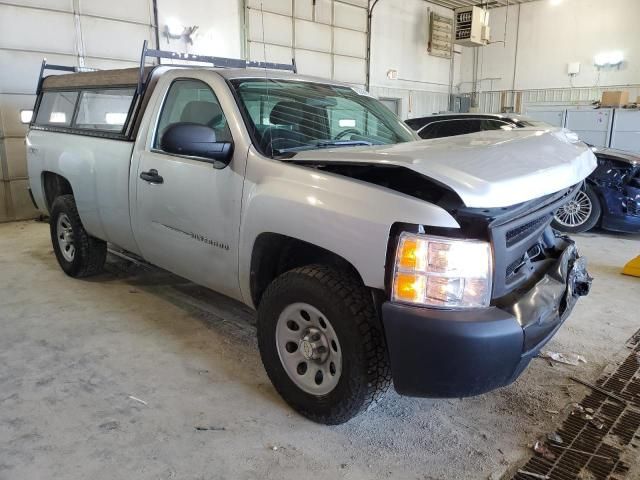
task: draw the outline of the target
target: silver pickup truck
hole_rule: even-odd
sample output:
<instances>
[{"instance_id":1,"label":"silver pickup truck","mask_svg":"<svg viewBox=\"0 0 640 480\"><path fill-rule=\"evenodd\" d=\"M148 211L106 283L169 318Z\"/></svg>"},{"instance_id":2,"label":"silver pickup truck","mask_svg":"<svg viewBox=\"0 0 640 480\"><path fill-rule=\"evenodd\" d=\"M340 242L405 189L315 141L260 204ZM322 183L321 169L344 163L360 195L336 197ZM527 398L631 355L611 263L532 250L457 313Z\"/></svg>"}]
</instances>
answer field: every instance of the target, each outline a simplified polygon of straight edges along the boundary
<instances>
[{"instance_id":1,"label":"silver pickup truck","mask_svg":"<svg viewBox=\"0 0 640 480\"><path fill-rule=\"evenodd\" d=\"M257 310L259 348L264 367L275 388L292 407L312 420L329 424L343 423L376 403L392 383L401 395L457 398L480 394L513 382L569 315L578 297L588 292L591 280L573 242L549 227L557 208L570 200L596 165L594 154L568 130L536 128L487 132L423 141L376 99L351 86L283 71L251 68L165 66L41 76L36 106L27 139L29 179L35 205L49 216L53 248L61 268L73 278L99 273L105 262L108 245L240 301Z\"/></svg>"}]
</instances>

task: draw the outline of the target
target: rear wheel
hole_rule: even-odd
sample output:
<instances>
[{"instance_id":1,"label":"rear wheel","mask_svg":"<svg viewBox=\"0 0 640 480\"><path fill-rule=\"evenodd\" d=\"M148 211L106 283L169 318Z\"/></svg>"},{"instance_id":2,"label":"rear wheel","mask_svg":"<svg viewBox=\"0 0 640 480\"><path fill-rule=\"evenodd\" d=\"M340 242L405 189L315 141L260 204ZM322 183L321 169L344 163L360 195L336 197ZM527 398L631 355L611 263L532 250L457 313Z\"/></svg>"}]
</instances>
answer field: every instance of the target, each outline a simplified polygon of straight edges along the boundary
<instances>
[{"instance_id":1,"label":"rear wheel","mask_svg":"<svg viewBox=\"0 0 640 480\"><path fill-rule=\"evenodd\" d=\"M258 312L258 339L262 360L268 375L277 391L297 411L314 421L326 424L339 424L347 421L376 403L384 395L390 384L391 375L384 338L370 294L360 281L345 273L324 265L313 265L292 270L277 278L269 287L262 298Z\"/></svg>"},{"instance_id":2,"label":"rear wheel","mask_svg":"<svg viewBox=\"0 0 640 480\"><path fill-rule=\"evenodd\" d=\"M551 225L556 229L564 232L573 233L578 233L585 232L591 229L598 223L601 213L601 204L596 194L591 187L587 185L584 189L579 191L574 198L558 209Z\"/></svg>"},{"instance_id":3,"label":"rear wheel","mask_svg":"<svg viewBox=\"0 0 640 480\"><path fill-rule=\"evenodd\" d=\"M85 230L80 219L73 195L62 195L55 199L51 208L50 230L53 247L58 262L65 273L73 277L84 277L96 274L102 271L105 262L107 249L106 242L90 236Z\"/></svg>"}]
</instances>

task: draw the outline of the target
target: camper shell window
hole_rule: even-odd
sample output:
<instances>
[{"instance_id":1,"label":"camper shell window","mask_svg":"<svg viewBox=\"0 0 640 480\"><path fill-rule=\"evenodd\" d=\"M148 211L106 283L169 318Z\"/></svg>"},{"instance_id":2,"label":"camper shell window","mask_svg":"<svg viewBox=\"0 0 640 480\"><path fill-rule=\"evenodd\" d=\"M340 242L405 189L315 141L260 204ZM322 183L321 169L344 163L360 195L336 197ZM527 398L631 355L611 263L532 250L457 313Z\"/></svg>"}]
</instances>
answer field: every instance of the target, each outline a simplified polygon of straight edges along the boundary
<instances>
[{"instance_id":1,"label":"camper shell window","mask_svg":"<svg viewBox=\"0 0 640 480\"><path fill-rule=\"evenodd\" d=\"M70 127L78 95L78 91L60 91L58 92L44 92L41 99L37 114L35 118L35 124L40 125L47 126Z\"/></svg>"}]
</instances>

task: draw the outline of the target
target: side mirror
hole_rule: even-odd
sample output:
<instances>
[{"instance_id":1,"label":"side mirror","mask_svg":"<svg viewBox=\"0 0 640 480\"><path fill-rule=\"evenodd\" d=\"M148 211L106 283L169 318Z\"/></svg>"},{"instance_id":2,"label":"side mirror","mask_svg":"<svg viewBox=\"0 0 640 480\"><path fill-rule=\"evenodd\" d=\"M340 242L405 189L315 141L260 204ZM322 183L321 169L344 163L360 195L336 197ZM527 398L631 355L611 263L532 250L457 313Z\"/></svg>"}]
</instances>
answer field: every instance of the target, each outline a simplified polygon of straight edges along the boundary
<instances>
[{"instance_id":1,"label":"side mirror","mask_svg":"<svg viewBox=\"0 0 640 480\"><path fill-rule=\"evenodd\" d=\"M186 122L179 122L171 125L165 130L162 136L160 145L163 151L179 155L193 156L211 160L215 164L220 162L219 169L229 164L233 153L233 142L221 142L217 141L215 130L207 126L199 124Z\"/></svg>"}]
</instances>

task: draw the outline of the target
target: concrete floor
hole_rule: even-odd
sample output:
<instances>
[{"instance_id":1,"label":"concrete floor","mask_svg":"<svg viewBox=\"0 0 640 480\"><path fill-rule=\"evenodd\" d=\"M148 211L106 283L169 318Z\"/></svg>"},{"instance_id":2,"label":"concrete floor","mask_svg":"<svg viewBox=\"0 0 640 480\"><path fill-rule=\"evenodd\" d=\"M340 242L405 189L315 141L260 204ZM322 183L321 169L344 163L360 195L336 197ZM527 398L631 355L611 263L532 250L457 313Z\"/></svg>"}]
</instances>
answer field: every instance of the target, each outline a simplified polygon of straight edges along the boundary
<instances>
[{"instance_id":1,"label":"concrete floor","mask_svg":"<svg viewBox=\"0 0 640 480\"><path fill-rule=\"evenodd\" d=\"M579 401L587 390L568 381L568 374L594 381L605 365L621 356L624 341L640 326L637 303L640 279L618 275L623 262L640 253L640 236L582 235L577 238L596 278L592 294L584 299L547 349L584 355L589 362L574 368L537 359L514 385L490 394L466 400L433 400L401 398L392 391L376 409L340 427L314 425L291 411L275 392L263 371L257 350L253 315L240 305L166 273L109 258L108 273L86 281L67 278L54 261L46 224L24 222L0 225L0 479L264 479L298 479L325 473L329 478L476 479L497 478L526 458L536 437L552 430L563 418L562 410L570 401Z\"/></svg>"}]
</instances>

